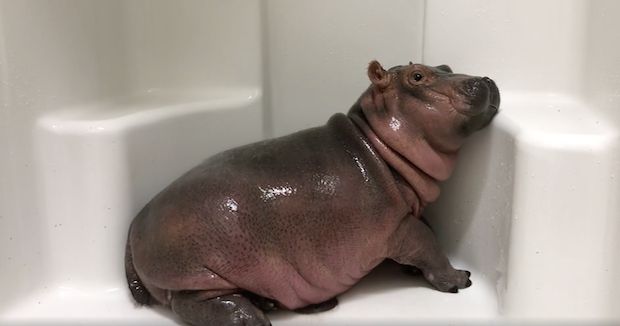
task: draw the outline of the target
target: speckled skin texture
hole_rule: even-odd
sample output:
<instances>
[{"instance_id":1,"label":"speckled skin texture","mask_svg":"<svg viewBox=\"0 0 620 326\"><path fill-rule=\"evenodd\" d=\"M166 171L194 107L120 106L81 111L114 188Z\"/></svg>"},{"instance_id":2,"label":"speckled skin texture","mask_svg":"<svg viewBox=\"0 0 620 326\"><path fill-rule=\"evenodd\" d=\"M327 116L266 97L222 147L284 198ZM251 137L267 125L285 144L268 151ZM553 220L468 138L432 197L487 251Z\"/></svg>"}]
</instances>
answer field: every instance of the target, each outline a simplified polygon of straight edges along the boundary
<instances>
[{"instance_id":1,"label":"speckled skin texture","mask_svg":"<svg viewBox=\"0 0 620 326\"><path fill-rule=\"evenodd\" d=\"M270 325L263 311L278 307L288 309L334 307L336 296L350 288L384 259L390 258L402 264L418 267L429 282L441 291L455 292L470 285L469 272L454 269L438 246L431 231L419 218L425 206L439 196L438 182L446 179L452 171L458 150L466 136L488 124L497 111L499 99L497 88L490 79L455 74L446 66L432 67L411 64L384 70L378 62L372 61L367 72L372 83L347 114L336 114L323 126L225 151L208 159L175 181L149 202L132 223L127 244L126 267L130 289L138 303L167 305L190 325Z\"/></svg>"}]
</instances>

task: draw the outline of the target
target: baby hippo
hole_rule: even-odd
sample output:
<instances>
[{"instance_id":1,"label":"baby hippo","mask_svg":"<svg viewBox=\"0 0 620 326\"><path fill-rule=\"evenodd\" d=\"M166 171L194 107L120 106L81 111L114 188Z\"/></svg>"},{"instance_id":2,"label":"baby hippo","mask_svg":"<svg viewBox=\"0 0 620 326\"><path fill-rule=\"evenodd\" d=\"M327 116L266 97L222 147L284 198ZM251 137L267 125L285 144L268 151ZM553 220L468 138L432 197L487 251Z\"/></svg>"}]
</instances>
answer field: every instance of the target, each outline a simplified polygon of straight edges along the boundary
<instances>
[{"instance_id":1,"label":"baby hippo","mask_svg":"<svg viewBox=\"0 0 620 326\"><path fill-rule=\"evenodd\" d=\"M369 87L346 114L335 114L322 126L232 149L211 157L179 178L152 199L133 220L128 236L125 265L129 287L136 302L145 305L159 304L168 307L189 325L271 325L264 312L275 309L315 312L331 309L337 304L336 296L348 290L386 258L419 269L427 281L440 291L455 292L471 285L470 272L453 268L421 216L426 206L439 197L439 184L452 174L459 149L468 135L486 126L497 113L500 100L498 88L491 79L454 73L445 65L435 67L412 63L385 70L376 60L368 66Z\"/></svg>"}]
</instances>

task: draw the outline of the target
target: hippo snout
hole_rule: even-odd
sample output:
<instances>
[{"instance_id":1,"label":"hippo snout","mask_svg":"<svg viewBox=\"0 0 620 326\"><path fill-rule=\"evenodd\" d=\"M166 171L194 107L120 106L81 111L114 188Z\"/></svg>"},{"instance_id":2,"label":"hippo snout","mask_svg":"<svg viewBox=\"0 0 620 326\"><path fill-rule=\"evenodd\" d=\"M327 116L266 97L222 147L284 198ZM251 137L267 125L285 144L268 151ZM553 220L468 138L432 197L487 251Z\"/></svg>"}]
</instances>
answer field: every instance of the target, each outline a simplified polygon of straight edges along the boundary
<instances>
[{"instance_id":1,"label":"hippo snout","mask_svg":"<svg viewBox=\"0 0 620 326\"><path fill-rule=\"evenodd\" d=\"M493 80L487 77L473 77L464 81L462 86L461 91L469 100L470 107L468 111L469 115L477 115L488 110L493 110L497 111L499 104L499 92L498 88Z\"/></svg>"},{"instance_id":2,"label":"hippo snout","mask_svg":"<svg viewBox=\"0 0 620 326\"><path fill-rule=\"evenodd\" d=\"M484 90L484 78L486 78L487 77L480 78L482 77L472 77L468 79L466 79L463 83L462 92L466 95L473 98L475 97L479 97L481 91Z\"/></svg>"},{"instance_id":3,"label":"hippo snout","mask_svg":"<svg viewBox=\"0 0 620 326\"><path fill-rule=\"evenodd\" d=\"M461 127L461 134L468 135L487 126L498 112L500 101L499 89L494 81L487 77L473 77L464 82L462 93L470 99L469 102L470 106L467 114L469 117Z\"/></svg>"}]
</instances>

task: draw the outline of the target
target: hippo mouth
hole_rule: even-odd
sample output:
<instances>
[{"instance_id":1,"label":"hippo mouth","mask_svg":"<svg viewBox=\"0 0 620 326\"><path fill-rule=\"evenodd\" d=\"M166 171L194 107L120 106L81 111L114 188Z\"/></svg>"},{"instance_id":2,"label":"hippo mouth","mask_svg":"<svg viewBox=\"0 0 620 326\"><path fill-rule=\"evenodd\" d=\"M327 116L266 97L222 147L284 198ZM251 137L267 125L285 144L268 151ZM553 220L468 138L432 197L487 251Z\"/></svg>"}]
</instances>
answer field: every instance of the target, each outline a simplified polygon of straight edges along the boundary
<instances>
[{"instance_id":1,"label":"hippo mouth","mask_svg":"<svg viewBox=\"0 0 620 326\"><path fill-rule=\"evenodd\" d=\"M499 108L500 101L500 97L499 90L497 86L494 81L487 77L483 77L483 79L487 84L489 88L489 104L488 109L491 109L497 112Z\"/></svg>"}]
</instances>

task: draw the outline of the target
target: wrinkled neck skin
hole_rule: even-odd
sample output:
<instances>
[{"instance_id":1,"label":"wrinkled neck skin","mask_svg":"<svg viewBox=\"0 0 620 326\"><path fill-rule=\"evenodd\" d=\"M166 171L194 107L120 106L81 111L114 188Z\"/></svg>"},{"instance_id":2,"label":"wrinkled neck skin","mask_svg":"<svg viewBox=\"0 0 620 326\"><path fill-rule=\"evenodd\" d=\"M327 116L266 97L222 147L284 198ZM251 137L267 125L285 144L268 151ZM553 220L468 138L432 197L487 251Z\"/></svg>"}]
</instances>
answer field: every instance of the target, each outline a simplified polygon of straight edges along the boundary
<instances>
[{"instance_id":1,"label":"wrinkled neck skin","mask_svg":"<svg viewBox=\"0 0 620 326\"><path fill-rule=\"evenodd\" d=\"M426 140L421 130L411 123L406 123L400 119L399 99L397 94L387 95L371 86L350 109L348 115L366 136L379 154L396 175L396 179L403 181L411 188L417 197L420 207L413 210L414 215L419 216L426 205L436 200L440 194L439 182L447 179L453 171L457 155L457 151L446 153L441 152L433 148ZM399 128L392 128L389 123L396 120L400 122Z\"/></svg>"}]
</instances>

